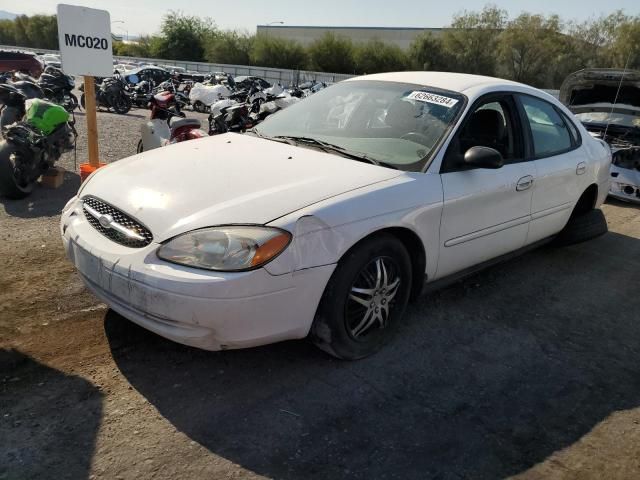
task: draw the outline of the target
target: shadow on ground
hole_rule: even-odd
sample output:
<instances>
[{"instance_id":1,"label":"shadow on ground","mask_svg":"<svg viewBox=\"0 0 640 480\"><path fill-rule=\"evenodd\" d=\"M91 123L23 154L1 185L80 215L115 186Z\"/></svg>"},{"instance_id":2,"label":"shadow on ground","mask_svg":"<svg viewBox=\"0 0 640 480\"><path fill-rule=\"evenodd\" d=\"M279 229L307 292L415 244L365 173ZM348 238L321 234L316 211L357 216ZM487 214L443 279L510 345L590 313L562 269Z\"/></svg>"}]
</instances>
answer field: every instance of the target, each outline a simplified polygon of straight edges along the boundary
<instances>
[{"instance_id":1,"label":"shadow on ground","mask_svg":"<svg viewBox=\"0 0 640 480\"><path fill-rule=\"evenodd\" d=\"M629 209L627 208L636 209L640 209L640 203L635 203L622 201L612 197L607 197L606 202L606 203L617 207L624 208Z\"/></svg>"},{"instance_id":2,"label":"shadow on ground","mask_svg":"<svg viewBox=\"0 0 640 480\"><path fill-rule=\"evenodd\" d=\"M78 377L66 375L42 364L16 350L0 349L0 439L0 479L88 479L102 411L102 393L90 383ZM38 416L38 412L48 412L46 417Z\"/></svg>"},{"instance_id":3,"label":"shadow on ground","mask_svg":"<svg viewBox=\"0 0 640 480\"><path fill-rule=\"evenodd\" d=\"M570 446L613 412L640 406L640 324L636 321L640 305L640 240L611 233L592 242L564 249L545 248L494 268L420 300L410 307L398 337L382 352L366 360L350 363L333 360L302 340L242 351L206 352L174 344L140 328L111 311L106 314L105 327L115 361L130 383L174 426L211 451L259 474L278 479L320 478L493 479L520 473L557 451Z\"/></svg>"},{"instance_id":4,"label":"shadow on ground","mask_svg":"<svg viewBox=\"0 0 640 480\"><path fill-rule=\"evenodd\" d=\"M31 218L48 217L60 215L62 209L66 204L77 192L80 186L80 177L76 172L65 171L63 184L57 189L44 188L40 184L36 185L32 194L26 198L18 200L14 200L6 198L0 196L0 203L3 204L8 215L25 218Z\"/></svg>"}]
</instances>

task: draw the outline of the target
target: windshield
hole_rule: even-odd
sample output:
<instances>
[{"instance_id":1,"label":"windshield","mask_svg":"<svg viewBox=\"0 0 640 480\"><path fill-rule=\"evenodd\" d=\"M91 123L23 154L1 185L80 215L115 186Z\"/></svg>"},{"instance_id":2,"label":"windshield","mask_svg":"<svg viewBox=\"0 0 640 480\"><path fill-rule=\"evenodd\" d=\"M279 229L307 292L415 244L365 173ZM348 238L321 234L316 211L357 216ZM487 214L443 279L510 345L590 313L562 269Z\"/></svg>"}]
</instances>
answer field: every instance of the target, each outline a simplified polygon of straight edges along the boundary
<instances>
[{"instance_id":1,"label":"windshield","mask_svg":"<svg viewBox=\"0 0 640 480\"><path fill-rule=\"evenodd\" d=\"M255 129L258 134L267 137L300 137L315 139L341 148L346 152L408 171L420 171L436 150L442 138L454 123L464 104L464 97L460 94L423 86L391 82L359 80L342 82L323 90L304 100L268 118Z\"/></svg>"}]
</instances>

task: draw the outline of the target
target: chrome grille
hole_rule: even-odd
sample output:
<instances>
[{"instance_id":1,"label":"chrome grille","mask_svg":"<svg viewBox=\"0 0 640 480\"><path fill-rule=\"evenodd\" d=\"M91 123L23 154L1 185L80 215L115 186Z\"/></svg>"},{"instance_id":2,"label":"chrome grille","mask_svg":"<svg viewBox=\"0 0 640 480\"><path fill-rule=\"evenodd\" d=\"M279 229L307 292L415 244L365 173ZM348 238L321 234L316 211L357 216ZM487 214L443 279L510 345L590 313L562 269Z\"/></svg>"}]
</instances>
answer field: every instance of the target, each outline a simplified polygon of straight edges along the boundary
<instances>
[{"instance_id":1,"label":"chrome grille","mask_svg":"<svg viewBox=\"0 0 640 480\"><path fill-rule=\"evenodd\" d=\"M117 243L132 248L141 248L150 244L153 239L151 232L143 225L131 217L112 206L94 197L83 197L83 211L86 218L89 223L104 236ZM101 215L109 216L112 221L112 226L103 226L97 217L93 216L91 211L96 212Z\"/></svg>"}]
</instances>

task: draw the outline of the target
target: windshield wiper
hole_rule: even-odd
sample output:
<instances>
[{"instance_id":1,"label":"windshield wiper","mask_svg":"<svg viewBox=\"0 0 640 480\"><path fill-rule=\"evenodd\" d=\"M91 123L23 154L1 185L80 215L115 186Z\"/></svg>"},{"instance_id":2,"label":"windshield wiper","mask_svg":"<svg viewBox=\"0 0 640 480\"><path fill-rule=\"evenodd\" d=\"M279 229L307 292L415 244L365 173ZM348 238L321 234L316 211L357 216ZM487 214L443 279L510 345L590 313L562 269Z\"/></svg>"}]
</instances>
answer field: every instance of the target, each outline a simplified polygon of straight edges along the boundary
<instances>
[{"instance_id":1,"label":"windshield wiper","mask_svg":"<svg viewBox=\"0 0 640 480\"><path fill-rule=\"evenodd\" d=\"M278 135L274 137L266 137L282 141L290 141L294 143L301 143L309 145L314 145L326 152L336 153L347 158L389 168L396 169L398 168L390 164L373 159L365 154L348 150L344 147L326 142L312 137L300 136Z\"/></svg>"}]
</instances>

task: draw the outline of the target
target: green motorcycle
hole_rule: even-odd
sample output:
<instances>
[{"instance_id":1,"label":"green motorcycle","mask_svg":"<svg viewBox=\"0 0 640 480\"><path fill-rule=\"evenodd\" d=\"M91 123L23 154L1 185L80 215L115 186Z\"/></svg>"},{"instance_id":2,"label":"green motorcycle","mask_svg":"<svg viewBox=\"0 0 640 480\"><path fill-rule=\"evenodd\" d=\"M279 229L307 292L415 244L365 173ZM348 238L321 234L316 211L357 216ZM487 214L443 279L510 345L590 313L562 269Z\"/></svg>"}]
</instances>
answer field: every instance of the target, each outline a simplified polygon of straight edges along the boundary
<instances>
[{"instance_id":1,"label":"green motorcycle","mask_svg":"<svg viewBox=\"0 0 640 480\"><path fill-rule=\"evenodd\" d=\"M0 195L15 199L25 198L31 193L39 177L55 164L64 152L72 150L74 146L77 133L69 114L62 106L40 99L30 99L25 102L25 114L22 120L2 127L2 135L4 139L0 144Z\"/></svg>"}]
</instances>

